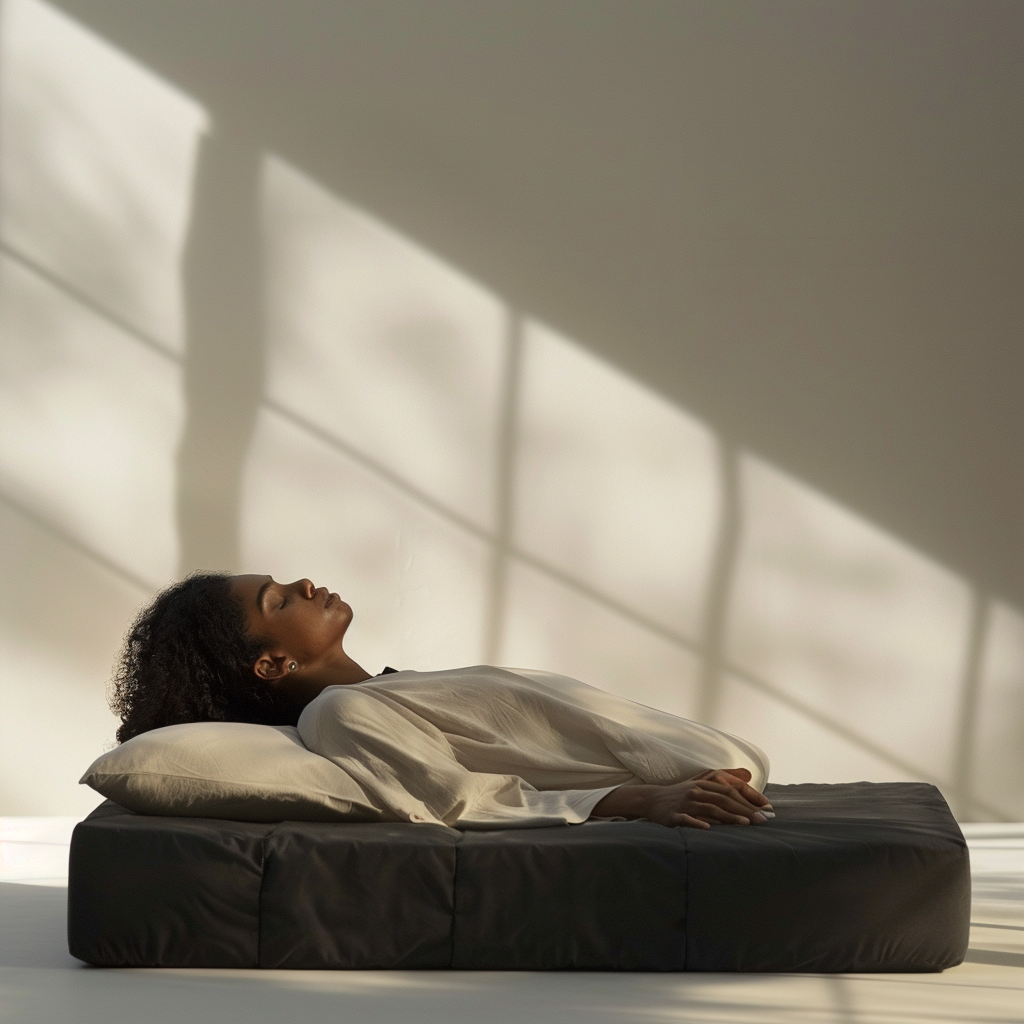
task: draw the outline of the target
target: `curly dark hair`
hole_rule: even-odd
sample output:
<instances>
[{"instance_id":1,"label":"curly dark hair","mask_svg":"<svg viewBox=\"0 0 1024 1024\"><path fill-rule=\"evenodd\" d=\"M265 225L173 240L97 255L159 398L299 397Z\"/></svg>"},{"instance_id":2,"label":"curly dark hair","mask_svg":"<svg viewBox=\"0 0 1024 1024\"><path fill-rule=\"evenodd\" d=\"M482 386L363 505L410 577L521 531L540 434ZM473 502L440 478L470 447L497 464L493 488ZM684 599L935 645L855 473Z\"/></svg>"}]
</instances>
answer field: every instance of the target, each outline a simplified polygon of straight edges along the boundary
<instances>
[{"instance_id":1,"label":"curly dark hair","mask_svg":"<svg viewBox=\"0 0 1024 1024\"><path fill-rule=\"evenodd\" d=\"M161 726L202 721L240 721L264 724L296 724L297 709L283 701L252 672L256 660L265 649L265 642L248 634L244 609L230 592L230 578L226 573L196 572L162 591L138 616L129 631L114 669L109 704L122 721L116 735L119 743Z\"/></svg>"}]
</instances>

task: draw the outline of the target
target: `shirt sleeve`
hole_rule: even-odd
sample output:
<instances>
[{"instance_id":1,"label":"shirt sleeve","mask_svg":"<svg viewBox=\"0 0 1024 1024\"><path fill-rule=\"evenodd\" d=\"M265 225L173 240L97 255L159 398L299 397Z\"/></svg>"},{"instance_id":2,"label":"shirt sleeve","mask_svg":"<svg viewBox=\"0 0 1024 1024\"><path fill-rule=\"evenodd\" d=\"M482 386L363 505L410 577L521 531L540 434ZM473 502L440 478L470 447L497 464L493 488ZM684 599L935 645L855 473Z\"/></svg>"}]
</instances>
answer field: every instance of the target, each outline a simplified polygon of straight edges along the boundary
<instances>
[{"instance_id":1,"label":"shirt sleeve","mask_svg":"<svg viewBox=\"0 0 1024 1024\"><path fill-rule=\"evenodd\" d=\"M299 735L308 749L330 760L349 774L362 788L386 820L435 823L469 829L524 827L580 823L587 820L594 806L617 786L586 790L538 790L515 775L472 772L460 765L444 735L427 721L373 690L339 686L328 688L305 708L298 722Z\"/></svg>"},{"instance_id":2,"label":"shirt sleeve","mask_svg":"<svg viewBox=\"0 0 1024 1024\"><path fill-rule=\"evenodd\" d=\"M521 787L521 802L513 808L508 808L500 804L484 803L459 819L455 827L468 830L479 829L551 826L565 824L579 824L587 820L601 799L618 787L612 786L596 789L574 790L551 790L539 791L519 780Z\"/></svg>"}]
</instances>

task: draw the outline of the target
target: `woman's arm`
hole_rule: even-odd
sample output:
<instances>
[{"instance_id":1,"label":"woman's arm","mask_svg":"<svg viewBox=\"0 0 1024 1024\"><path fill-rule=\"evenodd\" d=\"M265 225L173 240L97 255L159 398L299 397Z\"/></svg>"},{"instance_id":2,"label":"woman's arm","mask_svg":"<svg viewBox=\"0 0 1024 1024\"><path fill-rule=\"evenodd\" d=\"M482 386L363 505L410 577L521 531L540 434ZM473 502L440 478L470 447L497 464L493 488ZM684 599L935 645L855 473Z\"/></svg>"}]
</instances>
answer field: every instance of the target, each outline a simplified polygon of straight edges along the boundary
<instances>
[{"instance_id":1,"label":"woman's arm","mask_svg":"<svg viewBox=\"0 0 1024 1024\"><path fill-rule=\"evenodd\" d=\"M626 785L618 787L599 801L590 813L592 817L644 818L668 826L686 826L707 829L714 823L727 823L744 825L761 823L774 815L769 799L748 785L751 778L750 771L742 769L707 770L687 781L668 785Z\"/></svg>"},{"instance_id":2,"label":"woman's arm","mask_svg":"<svg viewBox=\"0 0 1024 1024\"><path fill-rule=\"evenodd\" d=\"M385 821L429 822L468 828L503 828L582 823L611 787L539 791L516 775L470 771L458 761L448 740L433 724L391 700L385 691L359 686L335 686L326 689L305 707L298 721L298 734L308 749L342 768L362 789L369 802Z\"/></svg>"}]
</instances>

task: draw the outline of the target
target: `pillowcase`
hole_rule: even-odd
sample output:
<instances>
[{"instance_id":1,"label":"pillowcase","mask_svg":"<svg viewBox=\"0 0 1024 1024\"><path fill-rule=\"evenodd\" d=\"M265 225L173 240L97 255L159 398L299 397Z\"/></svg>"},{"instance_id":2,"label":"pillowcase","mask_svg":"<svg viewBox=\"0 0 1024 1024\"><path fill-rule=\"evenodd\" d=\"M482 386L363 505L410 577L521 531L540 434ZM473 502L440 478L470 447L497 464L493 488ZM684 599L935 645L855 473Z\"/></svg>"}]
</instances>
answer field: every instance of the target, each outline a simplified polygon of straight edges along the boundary
<instances>
[{"instance_id":1,"label":"pillowcase","mask_svg":"<svg viewBox=\"0 0 1024 1024\"><path fill-rule=\"evenodd\" d=\"M142 733L96 759L80 781L121 806L142 814L220 818L253 822L379 820L381 816L360 787L343 769L304 747L296 728L225 722L202 722L169 726Z\"/></svg>"}]
</instances>

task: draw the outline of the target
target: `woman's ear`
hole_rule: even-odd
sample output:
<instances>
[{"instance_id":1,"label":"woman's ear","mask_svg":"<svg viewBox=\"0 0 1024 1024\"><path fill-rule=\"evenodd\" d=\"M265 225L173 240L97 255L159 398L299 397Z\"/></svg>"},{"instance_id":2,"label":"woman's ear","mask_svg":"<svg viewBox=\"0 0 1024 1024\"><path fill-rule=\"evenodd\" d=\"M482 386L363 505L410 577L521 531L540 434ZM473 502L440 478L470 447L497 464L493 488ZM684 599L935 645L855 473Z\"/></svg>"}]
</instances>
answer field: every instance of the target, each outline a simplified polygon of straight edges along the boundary
<instances>
[{"instance_id":1,"label":"woman's ear","mask_svg":"<svg viewBox=\"0 0 1024 1024\"><path fill-rule=\"evenodd\" d=\"M257 660L254 666L254 672L261 679L272 682L280 679L289 674L287 664L288 660L286 655L282 653L276 654L265 652Z\"/></svg>"}]
</instances>

